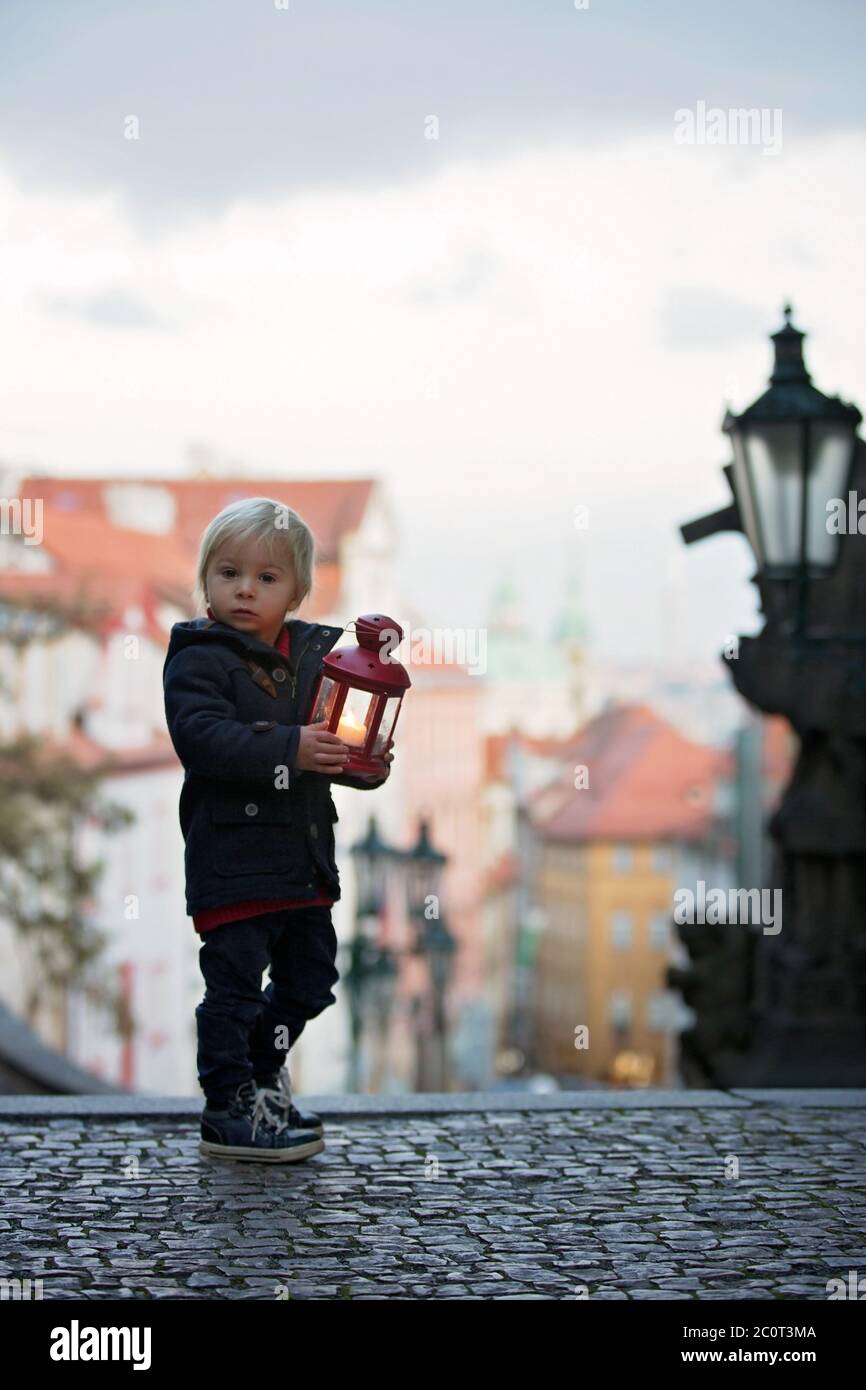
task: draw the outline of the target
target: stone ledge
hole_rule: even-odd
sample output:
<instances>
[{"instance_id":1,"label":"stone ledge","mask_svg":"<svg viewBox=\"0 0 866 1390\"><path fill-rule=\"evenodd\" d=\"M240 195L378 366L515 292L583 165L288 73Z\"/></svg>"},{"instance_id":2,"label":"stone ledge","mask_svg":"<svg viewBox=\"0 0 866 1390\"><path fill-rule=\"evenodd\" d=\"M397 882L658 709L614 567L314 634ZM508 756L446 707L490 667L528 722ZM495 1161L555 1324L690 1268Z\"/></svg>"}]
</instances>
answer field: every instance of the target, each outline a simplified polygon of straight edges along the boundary
<instances>
[{"instance_id":1,"label":"stone ledge","mask_svg":"<svg viewBox=\"0 0 866 1390\"><path fill-rule=\"evenodd\" d=\"M341 1118L376 1116L466 1114L492 1112L544 1112L594 1109L613 1110L655 1109L744 1108L768 1105L789 1108L866 1108L866 1089L824 1089L782 1088L778 1089L692 1090L593 1090L545 1093L512 1091L363 1095L297 1095L297 1103L326 1117ZM178 1097L131 1093L127 1094L35 1095L0 1095L0 1119L40 1117L48 1119L70 1117L140 1118L200 1116L203 1097Z\"/></svg>"}]
</instances>

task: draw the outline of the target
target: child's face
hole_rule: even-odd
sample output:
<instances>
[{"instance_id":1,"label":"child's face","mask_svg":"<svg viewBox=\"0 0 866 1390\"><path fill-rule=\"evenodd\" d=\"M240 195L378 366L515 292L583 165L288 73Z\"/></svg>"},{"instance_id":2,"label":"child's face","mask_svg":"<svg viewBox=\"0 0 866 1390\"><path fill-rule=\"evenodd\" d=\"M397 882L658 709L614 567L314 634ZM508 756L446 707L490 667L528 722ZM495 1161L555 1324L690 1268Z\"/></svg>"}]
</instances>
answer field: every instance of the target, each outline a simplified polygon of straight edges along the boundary
<instances>
[{"instance_id":1,"label":"child's face","mask_svg":"<svg viewBox=\"0 0 866 1390\"><path fill-rule=\"evenodd\" d=\"M216 620L273 645L280 631L286 611L294 605L294 574L291 566L282 558L279 563L270 560L254 541L229 541L210 559L205 578L207 600Z\"/></svg>"}]
</instances>

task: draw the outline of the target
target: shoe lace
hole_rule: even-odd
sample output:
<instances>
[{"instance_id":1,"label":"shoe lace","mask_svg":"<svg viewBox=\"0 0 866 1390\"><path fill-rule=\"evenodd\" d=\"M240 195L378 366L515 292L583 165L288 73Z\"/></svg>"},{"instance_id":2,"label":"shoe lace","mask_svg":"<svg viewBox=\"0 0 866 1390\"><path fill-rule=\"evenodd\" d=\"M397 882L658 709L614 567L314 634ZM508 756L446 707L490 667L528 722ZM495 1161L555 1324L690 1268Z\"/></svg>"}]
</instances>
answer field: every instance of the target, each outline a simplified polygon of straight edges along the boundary
<instances>
[{"instance_id":1,"label":"shoe lace","mask_svg":"<svg viewBox=\"0 0 866 1390\"><path fill-rule=\"evenodd\" d=\"M277 1129L277 1117L270 1111L268 1098L277 1093L273 1091L261 1090L256 1093L252 1107L252 1136L255 1136L260 1125L264 1128Z\"/></svg>"},{"instance_id":2,"label":"shoe lace","mask_svg":"<svg viewBox=\"0 0 866 1390\"><path fill-rule=\"evenodd\" d=\"M282 1069L279 1074L276 1087L260 1088L257 1095L257 1103L264 1107L266 1113L272 1113L274 1120L284 1122L291 1121L294 1109L291 1084L287 1069Z\"/></svg>"}]
</instances>

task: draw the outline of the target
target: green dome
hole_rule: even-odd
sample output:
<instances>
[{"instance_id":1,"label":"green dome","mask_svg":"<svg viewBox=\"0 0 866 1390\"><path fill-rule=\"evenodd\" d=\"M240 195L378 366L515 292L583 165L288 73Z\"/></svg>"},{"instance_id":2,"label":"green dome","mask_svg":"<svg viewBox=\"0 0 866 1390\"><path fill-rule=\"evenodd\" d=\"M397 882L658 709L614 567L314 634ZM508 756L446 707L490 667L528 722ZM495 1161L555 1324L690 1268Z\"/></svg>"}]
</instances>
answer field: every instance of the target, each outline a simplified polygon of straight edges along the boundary
<instances>
[{"instance_id":1,"label":"green dome","mask_svg":"<svg viewBox=\"0 0 866 1390\"><path fill-rule=\"evenodd\" d=\"M492 681L523 681L529 679L565 680L570 670L568 646L576 641L582 642L586 628L578 598L576 580L570 584L551 636L547 636L532 626L525 617L520 593L514 580L509 576L498 585L491 598L487 653L488 665L488 679Z\"/></svg>"}]
</instances>

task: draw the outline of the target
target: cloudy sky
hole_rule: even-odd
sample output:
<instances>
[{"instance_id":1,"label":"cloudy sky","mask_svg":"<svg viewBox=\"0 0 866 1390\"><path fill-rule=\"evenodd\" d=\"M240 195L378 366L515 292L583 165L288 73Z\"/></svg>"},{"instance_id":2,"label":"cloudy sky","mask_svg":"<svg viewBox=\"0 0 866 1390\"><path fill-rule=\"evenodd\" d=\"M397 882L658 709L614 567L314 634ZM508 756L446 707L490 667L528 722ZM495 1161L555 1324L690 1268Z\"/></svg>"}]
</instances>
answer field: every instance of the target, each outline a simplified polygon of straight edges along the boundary
<instances>
[{"instance_id":1,"label":"cloudy sky","mask_svg":"<svg viewBox=\"0 0 866 1390\"><path fill-rule=\"evenodd\" d=\"M0 299L6 338L0 465L50 472L184 474L193 448L209 449L217 467L282 476L382 476L398 510L408 593L434 625L483 625L491 588L508 573L524 591L529 614L545 629L567 574L580 576L597 653L676 664L711 659L729 632L756 630L750 555L742 537L720 537L685 551L677 525L726 503L724 403L741 409L764 389L784 299L791 297L817 386L866 406L866 345L864 341L866 114L861 71L866 11L860 0L735 0L725 5L554 0L329 3L325 0L149 0L149 4L6 0L0 10ZM677 111L763 110L765 124L752 143L679 142ZM579 506L589 508L588 529L574 526Z\"/></svg>"}]
</instances>

